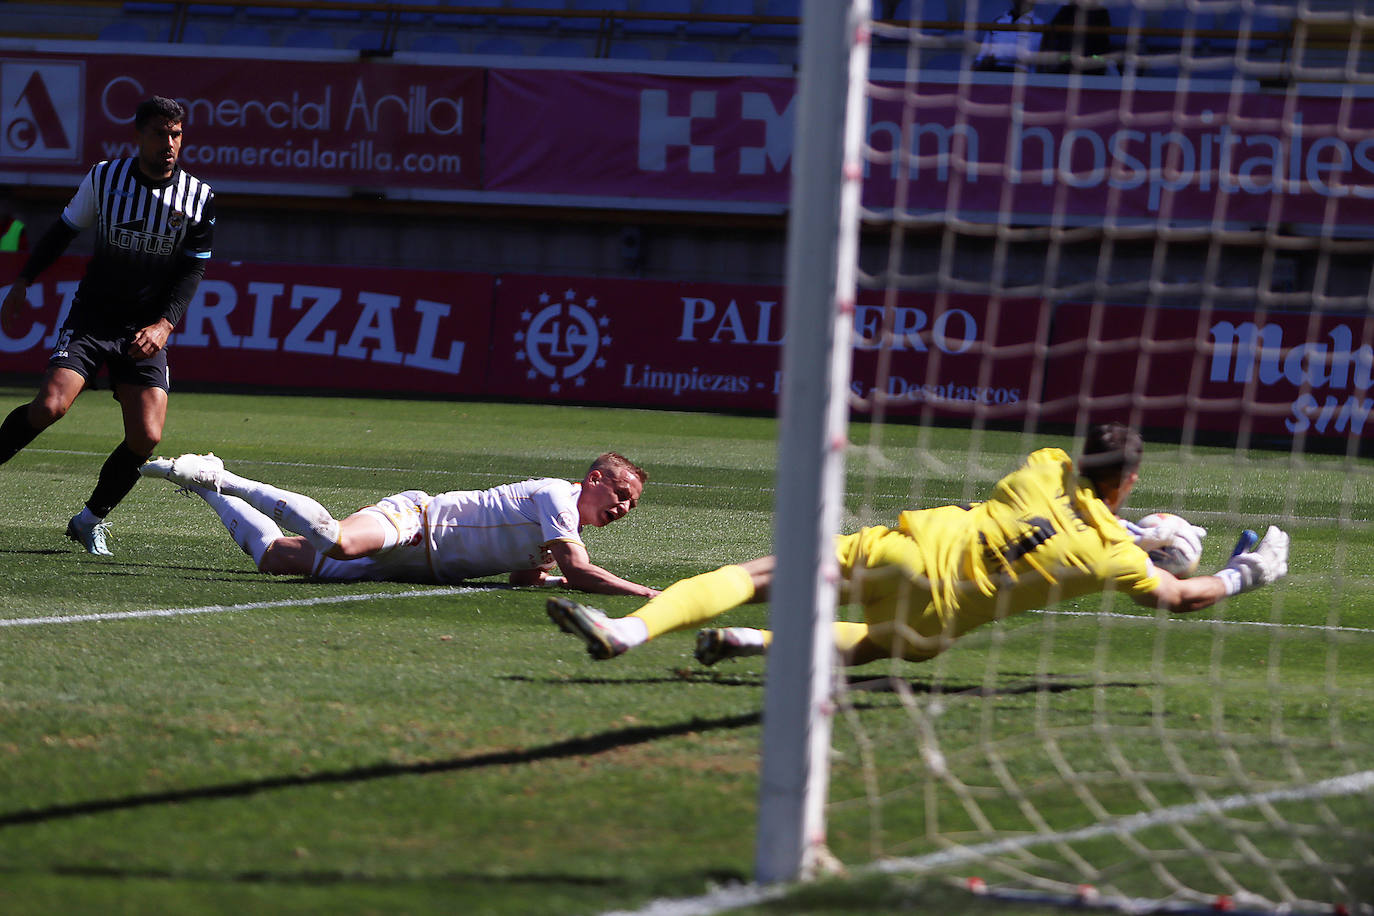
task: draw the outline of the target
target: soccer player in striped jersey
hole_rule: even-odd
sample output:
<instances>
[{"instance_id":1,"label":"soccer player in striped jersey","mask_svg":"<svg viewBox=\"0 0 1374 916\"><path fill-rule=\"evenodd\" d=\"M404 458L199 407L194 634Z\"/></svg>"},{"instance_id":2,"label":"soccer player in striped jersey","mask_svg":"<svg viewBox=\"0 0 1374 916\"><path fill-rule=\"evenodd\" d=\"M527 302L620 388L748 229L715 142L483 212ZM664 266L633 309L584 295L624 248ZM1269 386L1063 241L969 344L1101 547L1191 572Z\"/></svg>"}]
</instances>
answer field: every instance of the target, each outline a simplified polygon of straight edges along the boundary
<instances>
[{"instance_id":1,"label":"soccer player in striped jersey","mask_svg":"<svg viewBox=\"0 0 1374 916\"><path fill-rule=\"evenodd\" d=\"M1090 431L1078 463L1057 447L1038 450L1017 470L1000 480L989 500L970 506L948 506L901 513L897 528L873 527L836 538L835 554L844 588L841 597L862 605L864 622L835 622L832 636L840 659L850 666L892 657L922 662L942 652L969 630L1014 614L1096 592L1116 590L1143 605L1183 613L1201 610L1228 596L1270 583L1287 574L1288 536L1274 525L1254 549L1238 552L1217 574L1181 579L1156 566L1116 516L1136 483L1144 445L1139 433L1120 424L1105 424ZM619 619L561 597L547 601L548 614L560 628L581 638L594 659L611 658L664 633L695 625L742 604L766 600L774 571L774 558L767 557L678 581L631 615ZM773 634L753 627L706 628L697 635L696 658L708 666L723 658L765 654Z\"/></svg>"},{"instance_id":2,"label":"soccer player in striped jersey","mask_svg":"<svg viewBox=\"0 0 1374 916\"><path fill-rule=\"evenodd\" d=\"M177 166L183 138L184 108L172 99L155 96L140 104L134 116L138 152L133 157L102 161L91 168L56 223L39 239L0 307L0 323L14 337L30 284L64 252L77 233L95 227L95 246L34 400L11 411L0 425L0 463L6 462L65 414L77 396L105 366L122 413L125 437L103 464L91 495L65 532L93 555L109 556L107 517L139 480L139 468L160 442L166 415L169 380L165 343L196 291L211 252L215 217L212 188Z\"/></svg>"},{"instance_id":3,"label":"soccer player in striped jersey","mask_svg":"<svg viewBox=\"0 0 1374 916\"><path fill-rule=\"evenodd\" d=\"M638 503L648 474L621 455L608 451L593 462L580 483L556 478L538 478L476 491L452 491L433 496L415 489L389 496L338 521L311 497L231 473L214 454L151 459L140 470L144 476L162 477L180 485L209 504L240 548L266 573L305 576L325 581L381 580L444 583L507 573L512 584L562 586L595 593L654 597L658 590L622 578L591 562L580 532L584 526L601 527L626 516ZM556 565L561 575L549 576ZM286 537L281 528L297 533Z\"/></svg>"}]
</instances>

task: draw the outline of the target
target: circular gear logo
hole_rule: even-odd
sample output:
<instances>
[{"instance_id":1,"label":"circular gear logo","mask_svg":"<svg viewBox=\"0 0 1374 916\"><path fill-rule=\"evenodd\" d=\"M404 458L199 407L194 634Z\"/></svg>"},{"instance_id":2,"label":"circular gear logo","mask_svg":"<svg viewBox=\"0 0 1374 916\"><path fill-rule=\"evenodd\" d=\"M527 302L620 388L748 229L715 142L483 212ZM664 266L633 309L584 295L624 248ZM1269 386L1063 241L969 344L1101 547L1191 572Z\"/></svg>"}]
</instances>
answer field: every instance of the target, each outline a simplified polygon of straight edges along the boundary
<instances>
[{"instance_id":1,"label":"circular gear logo","mask_svg":"<svg viewBox=\"0 0 1374 916\"><path fill-rule=\"evenodd\" d=\"M540 293L537 310L527 309L520 315L525 327L514 335L517 344L516 359L529 364L526 377L531 380L546 378L550 380L548 390L552 393L560 392L564 383L571 381L575 388L585 385L584 372L589 368L600 369L605 367L606 361L598 355L601 348L610 345L612 339L606 332L610 321L604 316L594 314L598 304L594 296L579 302L576 291L568 289L557 302L549 293Z\"/></svg>"}]
</instances>

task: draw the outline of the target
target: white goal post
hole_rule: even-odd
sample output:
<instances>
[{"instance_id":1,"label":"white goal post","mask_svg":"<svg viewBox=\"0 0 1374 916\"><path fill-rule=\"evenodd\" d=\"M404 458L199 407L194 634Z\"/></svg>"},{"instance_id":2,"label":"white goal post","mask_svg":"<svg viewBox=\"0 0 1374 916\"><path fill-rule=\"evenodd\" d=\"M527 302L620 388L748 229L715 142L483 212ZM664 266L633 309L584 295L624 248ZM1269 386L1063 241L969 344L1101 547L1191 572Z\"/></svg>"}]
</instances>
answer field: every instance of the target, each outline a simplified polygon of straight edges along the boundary
<instances>
[{"instance_id":1,"label":"white goal post","mask_svg":"<svg viewBox=\"0 0 1374 916\"><path fill-rule=\"evenodd\" d=\"M851 869L922 874L1011 900L1172 912L1374 913L1374 531L1374 4L1363 0L1089 0L1018 3L1008 0L808 0L803 4L792 164L774 546L755 876L762 884L809 878L838 856ZM1035 449L1052 445L1074 454L1091 425L1118 419L1146 433L1146 464L1123 519L1170 511L1208 529L1202 573L1223 566L1240 530L1276 524L1294 535L1288 578L1188 617L1150 611L1113 592L1010 614L921 665L894 659L848 673L835 670L831 623L858 611L837 609L833 536L866 525L896 526L898 511L977 502Z\"/></svg>"},{"instance_id":2,"label":"white goal post","mask_svg":"<svg viewBox=\"0 0 1374 916\"><path fill-rule=\"evenodd\" d=\"M763 882L788 881L811 873L825 856L824 809L830 741L832 651L829 633L838 578L831 543L840 526L848 416L848 389L862 157L868 21L866 1L806 0L803 16L786 273L788 333L783 355L775 521L778 564L770 598L775 645L766 683L755 878Z\"/></svg>"}]
</instances>

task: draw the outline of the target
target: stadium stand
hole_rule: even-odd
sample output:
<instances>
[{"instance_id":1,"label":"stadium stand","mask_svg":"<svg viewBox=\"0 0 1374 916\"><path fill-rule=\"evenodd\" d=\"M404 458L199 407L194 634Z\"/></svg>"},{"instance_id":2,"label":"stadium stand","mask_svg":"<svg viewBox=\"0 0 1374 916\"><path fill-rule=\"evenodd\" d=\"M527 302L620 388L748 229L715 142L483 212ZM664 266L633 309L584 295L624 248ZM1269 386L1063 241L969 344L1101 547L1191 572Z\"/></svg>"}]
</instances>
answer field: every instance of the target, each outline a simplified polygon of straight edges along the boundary
<instances>
[{"instance_id":1,"label":"stadium stand","mask_svg":"<svg viewBox=\"0 0 1374 916\"><path fill-rule=\"evenodd\" d=\"M13 15L30 4L7 2L7 35L97 39L108 41L172 41L223 46L350 49L373 55L413 49L434 52L548 56L550 45L580 38L590 39L578 54L564 44L558 55L580 58L794 64L801 0L333 0L221 0L213 3L155 0L63 0L34 6L32 17ZM1271 17L1255 20L1243 54L1235 53L1240 41L1235 13L1193 6L1169 7L1148 8L1138 26L1139 76L1169 76L1180 72L1179 55L1187 53L1194 62L1192 78L1228 78L1255 65L1295 59L1295 38L1286 21ZM958 67L966 4L949 0L874 0L874 16L907 27L914 7L922 19L914 25L931 40L919 44L922 71ZM1306 68L1343 67L1349 35L1309 32L1301 49ZM880 30L873 47L873 69L905 67L905 52L895 52ZM1114 49L1119 49L1130 23L1112 23ZM1035 6L1047 23L1062 4L1046 2ZM970 23L967 27L980 35L990 24Z\"/></svg>"}]
</instances>

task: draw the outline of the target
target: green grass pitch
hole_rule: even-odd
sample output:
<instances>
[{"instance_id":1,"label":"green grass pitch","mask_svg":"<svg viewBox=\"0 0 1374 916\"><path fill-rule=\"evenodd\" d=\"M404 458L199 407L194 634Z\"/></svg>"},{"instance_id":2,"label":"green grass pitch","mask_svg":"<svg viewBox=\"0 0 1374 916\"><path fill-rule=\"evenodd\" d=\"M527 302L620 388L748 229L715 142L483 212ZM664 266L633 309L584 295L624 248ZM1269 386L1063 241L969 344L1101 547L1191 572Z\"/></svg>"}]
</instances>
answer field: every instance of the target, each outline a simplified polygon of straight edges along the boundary
<instances>
[{"instance_id":1,"label":"green grass pitch","mask_svg":"<svg viewBox=\"0 0 1374 916\"><path fill-rule=\"evenodd\" d=\"M511 589L495 578L457 588L379 583L325 584L259 575L204 504L159 481L143 481L112 517L114 559L90 558L61 536L119 434L117 409L103 392L83 396L70 415L0 470L0 616L6 620L188 610L199 612L0 627L0 913L19 914L277 913L594 914L692 895L751 876L764 664L757 659L704 670L691 660L691 634L673 634L619 660L596 664L543 616L544 591ZM930 852L928 804L951 833L970 830L966 805L937 791L924 795L906 689L951 693L938 728L944 754L977 787L998 781L986 762L990 745L1058 829L1085 822L1040 749L1001 738L1051 728L1086 775L1108 772L1091 725L1110 720L1145 769L1163 768L1160 723L1205 779L1225 768L1214 724L1262 744L1277 728L1290 750L1258 748L1276 780L1322 779L1374 744L1374 602L1369 564L1374 497L1367 468L1341 460L1255 452L1237 469L1230 454L1152 445L1133 507L1174 509L1214 529L1204 564L1221 565L1240 522L1284 516L1294 536L1292 574L1282 587L1282 621L1312 627L1280 640L1266 630L1168 626L1120 602L1094 598L1064 609L1085 615L1025 615L974 635L932 666L875 667L837 727L830 845L845 863ZM399 489L476 489L527 476L579 477L597 452L618 449L651 471L642 505L624 521L586 533L591 557L619 574L656 585L770 551L776 432L773 420L703 414L500 404L176 393L161 454L214 450L238 471L314 495L339 516ZM976 497L1032 447L1070 440L888 426L880 458L854 452L847 524L888 521L897 509ZM930 912L1033 912L971 899L935 880L878 882L865 878L741 912L874 914L918 905ZM1274 598L1257 591L1210 618L1273 623ZM1371 817L1369 797L1329 800L1336 817ZM1013 801L984 802L1012 830L1021 814ZM1139 809L1138 798L1102 787L1116 814ZM597 599L612 614L633 610L634 598ZM886 796L876 825L866 798L876 785ZM749 607L727 621L762 624L765 610ZM1166 805L1194 800L1182 785L1159 800ZM32 390L7 388L0 403L21 403Z\"/></svg>"}]
</instances>

